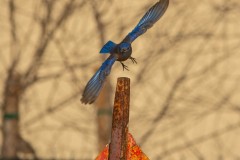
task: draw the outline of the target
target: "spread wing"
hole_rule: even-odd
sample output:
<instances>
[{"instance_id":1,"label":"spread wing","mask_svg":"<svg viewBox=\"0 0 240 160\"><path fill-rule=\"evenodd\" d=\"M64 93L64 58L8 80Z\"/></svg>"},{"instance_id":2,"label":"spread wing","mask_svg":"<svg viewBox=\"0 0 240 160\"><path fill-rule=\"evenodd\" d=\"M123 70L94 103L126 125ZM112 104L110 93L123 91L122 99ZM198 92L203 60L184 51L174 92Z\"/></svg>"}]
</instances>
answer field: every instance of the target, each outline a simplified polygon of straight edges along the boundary
<instances>
[{"instance_id":1,"label":"spread wing","mask_svg":"<svg viewBox=\"0 0 240 160\"><path fill-rule=\"evenodd\" d=\"M110 55L109 57L102 65L89 81L86 86L85 88L81 99L82 103L87 104L89 103L90 104L94 102L97 98L102 88L107 76L109 75L111 70L112 66L116 60L116 58L115 57Z\"/></svg>"},{"instance_id":2,"label":"spread wing","mask_svg":"<svg viewBox=\"0 0 240 160\"><path fill-rule=\"evenodd\" d=\"M138 37L143 34L157 22L165 12L168 7L169 3L169 0L159 0L155 5L150 8L142 18L134 29L125 37L123 41L126 42L131 43Z\"/></svg>"}]
</instances>

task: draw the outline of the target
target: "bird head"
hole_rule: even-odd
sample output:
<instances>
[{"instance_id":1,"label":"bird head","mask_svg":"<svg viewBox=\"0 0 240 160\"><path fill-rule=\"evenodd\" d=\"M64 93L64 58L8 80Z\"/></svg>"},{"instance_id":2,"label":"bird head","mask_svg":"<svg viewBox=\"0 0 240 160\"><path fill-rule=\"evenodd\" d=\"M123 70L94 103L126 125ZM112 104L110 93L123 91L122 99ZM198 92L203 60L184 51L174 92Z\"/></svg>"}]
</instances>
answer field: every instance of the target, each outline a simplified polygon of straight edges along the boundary
<instances>
[{"instance_id":1,"label":"bird head","mask_svg":"<svg viewBox=\"0 0 240 160\"><path fill-rule=\"evenodd\" d=\"M130 51L131 51L131 44L130 43L126 43L124 42L120 44L118 50L119 48L119 52L122 53L126 53Z\"/></svg>"}]
</instances>

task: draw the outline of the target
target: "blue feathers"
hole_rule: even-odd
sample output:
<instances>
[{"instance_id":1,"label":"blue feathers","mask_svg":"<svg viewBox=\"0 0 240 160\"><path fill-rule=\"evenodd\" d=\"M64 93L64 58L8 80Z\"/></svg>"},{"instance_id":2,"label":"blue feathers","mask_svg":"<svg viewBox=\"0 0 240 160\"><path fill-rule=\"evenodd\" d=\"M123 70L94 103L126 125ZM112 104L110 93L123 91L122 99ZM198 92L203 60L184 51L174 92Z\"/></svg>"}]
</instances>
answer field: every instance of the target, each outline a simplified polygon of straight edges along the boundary
<instances>
[{"instance_id":1,"label":"blue feathers","mask_svg":"<svg viewBox=\"0 0 240 160\"><path fill-rule=\"evenodd\" d=\"M107 76L109 75L111 70L112 66L116 60L115 57L111 56L102 64L102 65L89 81L87 85L84 90L81 101L82 103L87 104L89 103L90 104L94 102L98 96L102 88Z\"/></svg>"},{"instance_id":2,"label":"blue feathers","mask_svg":"<svg viewBox=\"0 0 240 160\"><path fill-rule=\"evenodd\" d=\"M101 90L108 75L110 74L112 66L116 60L120 61L121 65L122 63L123 68L127 69L127 68L126 64L125 66L122 61L129 59L136 63L136 60L132 57L131 56L132 51L131 44L135 39L143 34L157 22L165 12L169 4L169 0L159 0L155 5L151 7L141 19L134 29L126 36L120 44L115 44L114 42L110 41L109 41L104 45L100 51L101 54L110 53L110 55L108 58L101 66L89 81L86 86L85 88L81 99L82 103L86 104L90 104L94 102L97 98Z\"/></svg>"},{"instance_id":3,"label":"blue feathers","mask_svg":"<svg viewBox=\"0 0 240 160\"><path fill-rule=\"evenodd\" d=\"M100 53L106 54L104 53L110 53L116 46L116 44L114 42L110 41L108 41L103 47L100 51Z\"/></svg>"},{"instance_id":4,"label":"blue feathers","mask_svg":"<svg viewBox=\"0 0 240 160\"><path fill-rule=\"evenodd\" d=\"M160 0L160 1L155 4L155 5L151 7L141 19L134 29L133 30L133 31L128 34L124 40L126 42L132 43L136 38L143 34L157 22L165 12L169 4L169 0Z\"/></svg>"},{"instance_id":5,"label":"blue feathers","mask_svg":"<svg viewBox=\"0 0 240 160\"><path fill-rule=\"evenodd\" d=\"M145 14L142 18L137 25L138 26L146 26L146 28L148 28L152 27L153 24L158 21L165 12L169 4L169 0L161 0L158 2L147 11L149 12L145 13Z\"/></svg>"}]
</instances>

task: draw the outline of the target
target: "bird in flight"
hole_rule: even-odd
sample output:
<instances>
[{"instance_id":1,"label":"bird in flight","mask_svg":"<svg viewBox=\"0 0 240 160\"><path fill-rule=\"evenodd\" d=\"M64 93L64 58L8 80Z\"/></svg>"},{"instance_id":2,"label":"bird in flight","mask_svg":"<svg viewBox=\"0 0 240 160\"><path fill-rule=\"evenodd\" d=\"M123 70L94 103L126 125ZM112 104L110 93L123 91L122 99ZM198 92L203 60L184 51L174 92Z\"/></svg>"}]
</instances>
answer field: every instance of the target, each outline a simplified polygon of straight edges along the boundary
<instances>
[{"instance_id":1,"label":"bird in flight","mask_svg":"<svg viewBox=\"0 0 240 160\"><path fill-rule=\"evenodd\" d=\"M109 57L108 57L97 71L92 77L87 84L82 95L81 102L85 104L90 104L94 102L98 96L102 88L107 76L109 75L113 64L116 62L114 61L119 61L124 69L128 70L128 67L122 62L128 59L130 59L133 63L137 63L136 59L131 56L132 52L132 49L131 44L135 39L143 34L157 22L165 12L169 4L169 0L160 0L148 10L136 26L119 44L117 44L111 41L109 41L104 45L100 51L101 55L102 54L110 53Z\"/></svg>"}]
</instances>

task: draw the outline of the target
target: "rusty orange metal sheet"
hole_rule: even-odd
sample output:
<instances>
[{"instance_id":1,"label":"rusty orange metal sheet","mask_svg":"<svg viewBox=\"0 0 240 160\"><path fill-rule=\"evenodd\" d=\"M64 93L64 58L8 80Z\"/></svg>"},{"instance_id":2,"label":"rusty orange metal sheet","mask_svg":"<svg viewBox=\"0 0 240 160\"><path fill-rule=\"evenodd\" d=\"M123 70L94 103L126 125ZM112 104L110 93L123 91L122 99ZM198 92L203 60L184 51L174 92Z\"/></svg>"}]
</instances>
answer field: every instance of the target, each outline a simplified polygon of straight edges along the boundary
<instances>
[{"instance_id":1,"label":"rusty orange metal sheet","mask_svg":"<svg viewBox=\"0 0 240 160\"><path fill-rule=\"evenodd\" d=\"M127 153L128 153L127 157L129 157L126 159L131 160L149 160L149 158L144 154L140 148L136 143L133 137L129 132L128 135L128 144L127 151L128 149ZM96 159L97 160L108 160L109 150L109 146L108 144L98 156Z\"/></svg>"},{"instance_id":2,"label":"rusty orange metal sheet","mask_svg":"<svg viewBox=\"0 0 240 160\"><path fill-rule=\"evenodd\" d=\"M108 160L109 150L109 145L107 145L104 149L98 156L96 159L97 160Z\"/></svg>"}]
</instances>

